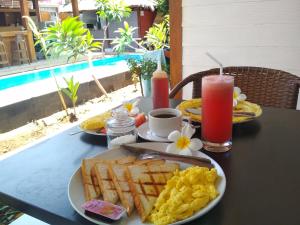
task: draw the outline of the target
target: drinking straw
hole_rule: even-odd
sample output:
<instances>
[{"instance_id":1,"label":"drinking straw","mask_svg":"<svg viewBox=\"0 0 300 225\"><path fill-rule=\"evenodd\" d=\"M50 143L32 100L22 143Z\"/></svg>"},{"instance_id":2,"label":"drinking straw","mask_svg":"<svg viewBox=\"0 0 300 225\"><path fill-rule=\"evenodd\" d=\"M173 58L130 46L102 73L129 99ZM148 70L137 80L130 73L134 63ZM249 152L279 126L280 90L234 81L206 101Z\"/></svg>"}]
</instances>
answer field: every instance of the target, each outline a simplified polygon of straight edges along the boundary
<instances>
[{"instance_id":1,"label":"drinking straw","mask_svg":"<svg viewBox=\"0 0 300 225\"><path fill-rule=\"evenodd\" d=\"M222 77L223 73L223 66L221 62L219 61L213 56L208 52L206 52L206 55L219 65L220 69L220 74Z\"/></svg>"}]
</instances>

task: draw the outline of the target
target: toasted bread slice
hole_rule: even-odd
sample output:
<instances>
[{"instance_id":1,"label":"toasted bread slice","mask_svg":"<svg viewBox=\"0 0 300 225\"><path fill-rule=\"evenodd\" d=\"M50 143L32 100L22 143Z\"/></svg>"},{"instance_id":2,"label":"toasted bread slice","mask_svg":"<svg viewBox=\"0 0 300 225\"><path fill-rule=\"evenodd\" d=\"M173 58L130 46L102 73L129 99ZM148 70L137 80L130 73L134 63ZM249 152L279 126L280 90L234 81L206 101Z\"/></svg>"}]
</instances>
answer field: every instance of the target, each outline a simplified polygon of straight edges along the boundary
<instances>
[{"instance_id":1,"label":"toasted bread slice","mask_svg":"<svg viewBox=\"0 0 300 225\"><path fill-rule=\"evenodd\" d=\"M125 175L126 170L126 166L122 165L112 164L108 166L108 171L110 175L115 186L117 192L122 204L126 209L128 216L130 216L134 208L134 203L132 194L129 187L128 181Z\"/></svg>"},{"instance_id":2,"label":"toasted bread slice","mask_svg":"<svg viewBox=\"0 0 300 225\"><path fill-rule=\"evenodd\" d=\"M96 159L92 158L93 159L83 159L82 161L81 170L82 174L85 197L86 201L87 201L98 198L101 194L100 188L97 181L95 173L93 173L93 168L95 163L101 161L100 159Z\"/></svg>"},{"instance_id":3,"label":"toasted bread slice","mask_svg":"<svg viewBox=\"0 0 300 225\"><path fill-rule=\"evenodd\" d=\"M126 156L128 157L123 157L119 159L115 160L106 160L99 158L82 159L81 171L83 180L83 184L85 196L86 201L99 198L101 195L101 189L98 183L98 181L94 167L95 163L110 163L129 164L135 161L136 158L133 156Z\"/></svg>"},{"instance_id":4,"label":"toasted bread slice","mask_svg":"<svg viewBox=\"0 0 300 225\"><path fill-rule=\"evenodd\" d=\"M111 178L108 172L108 169L109 163L96 163L95 166L95 171L98 182L102 193L103 199L105 201L112 202L110 203L116 204L119 198L114 184L113 183Z\"/></svg>"},{"instance_id":5,"label":"toasted bread slice","mask_svg":"<svg viewBox=\"0 0 300 225\"><path fill-rule=\"evenodd\" d=\"M98 163L95 164L93 172L94 171L95 172L97 179L99 185L102 193L103 199L105 201L112 202L110 203L116 204L119 199L117 191L114 184L112 180L112 178L108 171L108 168L110 164L121 164L126 165L130 164L134 162L136 158L132 156L127 156L129 157L125 157L115 160L108 160Z\"/></svg>"},{"instance_id":6,"label":"toasted bread slice","mask_svg":"<svg viewBox=\"0 0 300 225\"><path fill-rule=\"evenodd\" d=\"M134 205L133 196L130 190L128 180L125 174L126 172L126 166L124 165L111 164L108 168L108 171L110 175L115 186L117 192L122 204L126 209L128 215L129 217L134 209ZM164 164L165 160L154 160L148 159L150 160L140 160L134 161L134 165L157 165Z\"/></svg>"},{"instance_id":7,"label":"toasted bread slice","mask_svg":"<svg viewBox=\"0 0 300 225\"><path fill-rule=\"evenodd\" d=\"M172 177L175 170L179 169L179 164L175 163L151 164L151 162L145 165L136 165L128 166L126 170L126 177L128 181L131 192L133 196L134 202L143 223L147 219L159 195L162 191L164 187L168 180Z\"/></svg>"}]
</instances>

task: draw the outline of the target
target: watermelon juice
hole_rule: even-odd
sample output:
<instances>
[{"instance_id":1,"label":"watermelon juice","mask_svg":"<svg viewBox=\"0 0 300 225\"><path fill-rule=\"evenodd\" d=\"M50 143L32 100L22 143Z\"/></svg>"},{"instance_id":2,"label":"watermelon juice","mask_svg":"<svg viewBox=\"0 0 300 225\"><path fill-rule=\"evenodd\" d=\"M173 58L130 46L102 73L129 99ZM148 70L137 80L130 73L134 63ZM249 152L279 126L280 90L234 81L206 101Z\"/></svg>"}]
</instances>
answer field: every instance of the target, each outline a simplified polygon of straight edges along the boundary
<instances>
[{"instance_id":1,"label":"watermelon juice","mask_svg":"<svg viewBox=\"0 0 300 225\"><path fill-rule=\"evenodd\" d=\"M231 148L232 126L233 100L233 90L234 80L232 76L216 75L202 77L202 138L204 142L204 149L211 151L226 151Z\"/></svg>"}]
</instances>

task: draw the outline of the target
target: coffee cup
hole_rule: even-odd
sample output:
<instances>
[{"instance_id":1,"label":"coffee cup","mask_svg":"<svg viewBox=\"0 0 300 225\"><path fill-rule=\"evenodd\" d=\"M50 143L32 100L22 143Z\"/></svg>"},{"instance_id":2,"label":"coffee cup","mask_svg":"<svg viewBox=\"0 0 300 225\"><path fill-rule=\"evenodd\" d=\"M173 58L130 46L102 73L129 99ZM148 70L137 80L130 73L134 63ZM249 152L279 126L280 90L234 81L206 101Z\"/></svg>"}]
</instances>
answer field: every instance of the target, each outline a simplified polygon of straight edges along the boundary
<instances>
[{"instance_id":1,"label":"coffee cup","mask_svg":"<svg viewBox=\"0 0 300 225\"><path fill-rule=\"evenodd\" d=\"M159 108L161 109L156 109L149 112L149 128L152 133L157 136L166 138L172 131L176 130L180 131L182 126L182 114L179 110L170 108Z\"/></svg>"}]
</instances>

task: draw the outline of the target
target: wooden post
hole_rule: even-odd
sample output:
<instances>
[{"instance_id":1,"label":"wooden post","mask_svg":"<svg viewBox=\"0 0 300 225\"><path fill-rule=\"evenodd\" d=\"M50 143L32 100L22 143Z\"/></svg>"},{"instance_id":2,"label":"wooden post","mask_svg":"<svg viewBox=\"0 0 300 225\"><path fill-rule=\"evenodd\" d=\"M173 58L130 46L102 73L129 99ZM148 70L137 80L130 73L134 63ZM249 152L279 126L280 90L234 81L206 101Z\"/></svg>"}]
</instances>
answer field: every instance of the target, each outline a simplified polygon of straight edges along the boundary
<instances>
[{"instance_id":1,"label":"wooden post","mask_svg":"<svg viewBox=\"0 0 300 225\"><path fill-rule=\"evenodd\" d=\"M141 26L141 17L140 13L141 13L140 7L137 7L136 9L137 13L138 23L138 37L140 38L144 38L142 37Z\"/></svg>"},{"instance_id":2,"label":"wooden post","mask_svg":"<svg viewBox=\"0 0 300 225\"><path fill-rule=\"evenodd\" d=\"M170 2L169 0L170 22L170 66L171 88L172 88L178 83L182 80L182 0L171 0ZM181 99L182 97L182 91L175 96L176 99Z\"/></svg>"},{"instance_id":3,"label":"wooden post","mask_svg":"<svg viewBox=\"0 0 300 225\"><path fill-rule=\"evenodd\" d=\"M21 12L22 24L25 29L28 30L27 35L27 41L28 45L27 47L28 49L31 62L35 60L36 58L35 50L34 45L32 32L30 30L27 19L23 18L23 16L30 16L29 14L28 1L26 0L20 0L20 6Z\"/></svg>"},{"instance_id":4,"label":"wooden post","mask_svg":"<svg viewBox=\"0 0 300 225\"><path fill-rule=\"evenodd\" d=\"M78 0L71 0L72 5L72 9L73 15L74 17L78 16L79 19L80 12L79 14Z\"/></svg>"},{"instance_id":5,"label":"wooden post","mask_svg":"<svg viewBox=\"0 0 300 225\"><path fill-rule=\"evenodd\" d=\"M36 14L37 20L40 24L41 21L41 17L40 13L39 4L38 0L33 0L33 3Z\"/></svg>"},{"instance_id":6,"label":"wooden post","mask_svg":"<svg viewBox=\"0 0 300 225\"><path fill-rule=\"evenodd\" d=\"M25 18L22 17L25 16L30 16L29 14L28 1L26 0L20 0L20 6L21 12L22 24L25 29L29 29L28 22Z\"/></svg>"}]
</instances>

